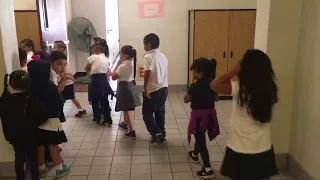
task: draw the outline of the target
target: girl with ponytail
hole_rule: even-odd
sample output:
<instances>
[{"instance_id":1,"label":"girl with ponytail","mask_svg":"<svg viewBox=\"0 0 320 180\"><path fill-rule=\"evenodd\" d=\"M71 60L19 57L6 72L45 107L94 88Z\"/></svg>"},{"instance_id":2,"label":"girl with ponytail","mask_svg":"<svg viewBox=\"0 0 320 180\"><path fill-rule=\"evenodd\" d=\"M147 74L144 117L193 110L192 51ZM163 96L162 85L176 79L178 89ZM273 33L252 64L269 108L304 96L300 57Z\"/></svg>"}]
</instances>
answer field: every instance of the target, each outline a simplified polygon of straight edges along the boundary
<instances>
[{"instance_id":1,"label":"girl with ponytail","mask_svg":"<svg viewBox=\"0 0 320 180\"><path fill-rule=\"evenodd\" d=\"M208 150L206 144L206 134L207 132L210 142L220 134L215 106L216 94L209 86L211 81L215 78L216 74L216 62L214 59L210 60L205 58L199 58L194 61L190 69L196 82L191 85L187 93L184 98L184 102L187 103L191 102L191 116L188 128L188 139L190 144L192 134L195 138L194 150L189 152L188 151L188 156L194 163L199 163L199 153L204 165L201 170L197 172L197 176L202 179L212 179L214 175L213 170L211 166L210 161Z\"/></svg>"},{"instance_id":2,"label":"girl with ponytail","mask_svg":"<svg viewBox=\"0 0 320 180\"><path fill-rule=\"evenodd\" d=\"M136 76L137 53L135 49L130 45L126 45L121 48L120 55L120 59L115 69L112 74L112 80L118 80L118 85L116 95L117 100L115 110L118 111L123 111L124 117L124 122L119 124L119 128L125 131L125 136L132 139L136 139L136 134L133 125L129 112L134 111L136 107L141 105L140 99L139 97L139 93L137 89L135 80Z\"/></svg>"},{"instance_id":3,"label":"girl with ponytail","mask_svg":"<svg viewBox=\"0 0 320 180\"><path fill-rule=\"evenodd\" d=\"M43 109L38 102L32 97L30 95L29 91L31 80L27 72L20 70L11 73L10 75L6 74L4 81L4 89L0 105L0 114L3 131L5 138L13 147L15 154L15 166L16 176L18 180L26 180L24 166L26 160L30 169L32 180L39 180L38 164L37 159L37 142L38 138L37 133L37 128L40 123L40 119L44 118ZM10 85L11 92L8 91Z\"/></svg>"}]
</instances>

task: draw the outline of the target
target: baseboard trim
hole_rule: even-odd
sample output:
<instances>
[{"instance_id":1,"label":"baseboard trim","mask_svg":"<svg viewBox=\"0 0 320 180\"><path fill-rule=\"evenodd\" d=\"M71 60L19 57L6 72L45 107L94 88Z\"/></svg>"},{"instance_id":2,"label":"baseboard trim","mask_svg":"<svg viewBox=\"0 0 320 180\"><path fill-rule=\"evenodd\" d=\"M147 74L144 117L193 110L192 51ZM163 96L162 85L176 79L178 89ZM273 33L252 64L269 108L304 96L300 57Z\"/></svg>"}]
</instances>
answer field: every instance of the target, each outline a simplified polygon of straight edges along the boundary
<instances>
[{"instance_id":1,"label":"baseboard trim","mask_svg":"<svg viewBox=\"0 0 320 180\"><path fill-rule=\"evenodd\" d=\"M316 180L310 173L306 171L306 169L301 166L291 155L288 155L287 158L287 169L290 175L294 178L298 180Z\"/></svg>"}]
</instances>

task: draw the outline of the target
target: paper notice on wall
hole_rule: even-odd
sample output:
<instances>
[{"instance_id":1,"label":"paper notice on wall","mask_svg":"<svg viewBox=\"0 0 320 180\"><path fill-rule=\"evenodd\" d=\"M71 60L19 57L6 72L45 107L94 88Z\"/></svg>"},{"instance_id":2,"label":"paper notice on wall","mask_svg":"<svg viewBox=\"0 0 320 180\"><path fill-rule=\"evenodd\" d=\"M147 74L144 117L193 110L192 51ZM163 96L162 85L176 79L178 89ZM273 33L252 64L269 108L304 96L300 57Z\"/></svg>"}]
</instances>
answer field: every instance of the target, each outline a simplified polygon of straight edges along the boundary
<instances>
[{"instance_id":1,"label":"paper notice on wall","mask_svg":"<svg viewBox=\"0 0 320 180\"><path fill-rule=\"evenodd\" d=\"M142 19L149 18L156 18L163 17L164 15L164 0L141 0L139 3L140 18Z\"/></svg>"}]
</instances>

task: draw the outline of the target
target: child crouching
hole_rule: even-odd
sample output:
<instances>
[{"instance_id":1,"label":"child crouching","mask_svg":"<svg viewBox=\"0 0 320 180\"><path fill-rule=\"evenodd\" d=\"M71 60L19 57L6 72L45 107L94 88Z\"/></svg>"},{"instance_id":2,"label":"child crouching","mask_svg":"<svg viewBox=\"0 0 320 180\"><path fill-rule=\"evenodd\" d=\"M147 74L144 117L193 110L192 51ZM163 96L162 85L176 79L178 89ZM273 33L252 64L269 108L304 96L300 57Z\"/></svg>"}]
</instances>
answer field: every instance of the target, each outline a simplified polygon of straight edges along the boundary
<instances>
[{"instance_id":1,"label":"child crouching","mask_svg":"<svg viewBox=\"0 0 320 180\"><path fill-rule=\"evenodd\" d=\"M220 134L215 107L216 92L212 91L209 85L211 80L215 78L216 70L216 61L203 58L194 61L191 67L193 73L193 77L198 81L191 85L187 93L184 98L184 102L187 103L191 102L191 116L188 129L188 137L189 143L191 139L191 135L194 135L195 141L194 150L188 153L188 157L196 163L199 163L198 155L200 154L203 162L203 166L202 170L197 172L197 177L204 179L212 179L214 175L211 167L208 150L206 144L206 131L208 134L210 141Z\"/></svg>"}]
</instances>

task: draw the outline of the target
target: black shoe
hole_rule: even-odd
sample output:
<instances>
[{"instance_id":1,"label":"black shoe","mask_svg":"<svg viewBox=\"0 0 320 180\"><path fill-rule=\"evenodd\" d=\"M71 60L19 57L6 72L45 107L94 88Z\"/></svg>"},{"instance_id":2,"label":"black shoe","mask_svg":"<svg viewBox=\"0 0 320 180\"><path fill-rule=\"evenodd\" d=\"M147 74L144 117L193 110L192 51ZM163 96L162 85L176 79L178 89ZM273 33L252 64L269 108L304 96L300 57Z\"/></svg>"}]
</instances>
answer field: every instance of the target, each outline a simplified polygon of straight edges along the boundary
<instances>
[{"instance_id":1,"label":"black shoe","mask_svg":"<svg viewBox=\"0 0 320 180\"><path fill-rule=\"evenodd\" d=\"M125 133L125 137L135 140L136 139L136 135L135 131L131 131L127 133Z\"/></svg>"},{"instance_id":2,"label":"black shoe","mask_svg":"<svg viewBox=\"0 0 320 180\"><path fill-rule=\"evenodd\" d=\"M214 176L213 170L211 170L207 172L204 167L203 169L202 167L202 170L197 172L197 176L202 179L212 179Z\"/></svg>"},{"instance_id":3,"label":"black shoe","mask_svg":"<svg viewBox=\"0 0 320 180\"><path fill-rule=\"evenodd\" d=\"M165 142L166 141L166 137L161 135L159 138L159 139L158 143L161 144Z\"/></svg>"},{"instance_id":4,"label":"black shoe","mask_svg":"<svg viewBox=\"0 0 320 180\"><path fill-rule=\"evenodd\" d=\"M111 119L110 121L106 123L108 127L112 127L113 123L113 121Z\"/></svg>"},{"instance_id":5,"label":"black shoe","mask_svg":"<svg viewBox=\"0 0 320 180\"><path fill-rule=\"evenodd\" d=\"M102 125L104 123L100 121L102 120L95 120L96 124L98 125Z\"/></svg>"},{"instance_id":6,"label":"black shoe","mask_svg":"<svg viewBox=\"0 0 320 180\"><path fill-rule=\"evenodd\" d=\"M188 151L188 158L192 160L194 163L198 164L199 163L199 159L198 155L194 155L193 152L194 151L190 151L189 153Z\"/></svg>"},{"instance_id":7,"label":"black shoe","mask_svg":"<svg viewBox=\"0 0 320 180\"><path fill-rule=\"evenodd\" d=\"M87 114L86 110L81 110L83 111L79 111L76 115L75 113L75 117L81 117L87 115Z\"/></svg>"},{"instance_id":8,"label":"black shoe","mask_svg":"<svg viewBox=\"0 0 320 180\"><path fill-rule=\"evenodd\" d=\"M163 140L163 136L161 135L155 135L157 136L152 136L151 139L150 143L152 144L155 143L163 143L164 141Z\"/></svg>"}]
</instances>

